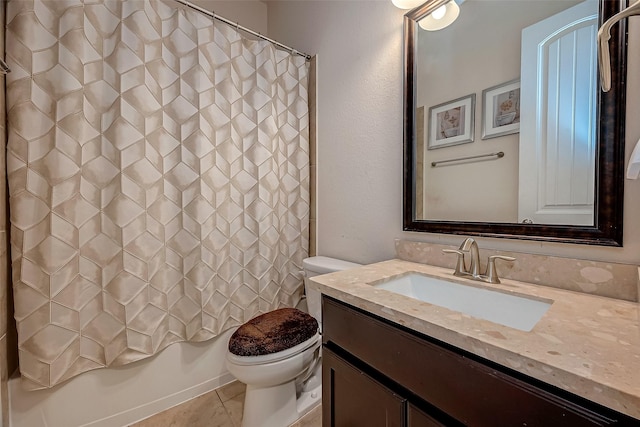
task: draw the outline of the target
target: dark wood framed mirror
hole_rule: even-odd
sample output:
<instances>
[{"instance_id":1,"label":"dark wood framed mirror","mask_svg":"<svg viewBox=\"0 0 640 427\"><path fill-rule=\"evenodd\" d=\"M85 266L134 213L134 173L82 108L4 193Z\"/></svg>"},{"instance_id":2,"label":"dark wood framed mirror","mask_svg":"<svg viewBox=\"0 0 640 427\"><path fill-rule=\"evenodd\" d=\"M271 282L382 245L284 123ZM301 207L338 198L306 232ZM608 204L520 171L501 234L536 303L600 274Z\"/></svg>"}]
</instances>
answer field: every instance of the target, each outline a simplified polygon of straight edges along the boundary
<instances>
[{"instance_id":1,"label":"dark wood framed mirror","mask_svg":"<svg viewBox=\"0 0 640 427\"><path fill-rule=\"evenodd\" d=\"M596 87L591 96L594 109L591 179L592 183L585 195L590 200L592 213L587 222L562 222L522 223L521 216L495 220L481 215L477 218L437 213L431 217L425 213L429 207L437 205L442 198L429 196L423 181L431 162L426 153L443 156L447 151L452 154L473 153L469 148L491 150L492 144L499 144L504 132L491 136L484 130L486 107L483 94L494 88L487 84L462 93L452 93L418 104L419 94L441 85L437 79L424 80L418 69L420 60L419 34L423 33L435 40L437 36L428 34L418 26L418 21L448 2L444 0L430 0L406 14L404 20L404 135L403 230L411 231L534 240L595 245L622 246L623 224L625 102L626 94L626 50L627 32L624 20L613 27L611 43L612 90L604 94L600 89L597 77L597 65L593 65ZM476 103L470 103L476 118L475 140L472 126L470 145L468 137L461 144L434 140L430 132L424 137L426 130L436 126L431 122L436 120L438 108L447 102L467 102L466 95ZM599 0L594 7L598 10L597 27L628 4L624 1ZM453 174L478 167L465 162L453 162L446 172ZM466 195L460 193L459 187L444 185L443 192L451 191L463 207ZM476 173L461 179L464 185L475 181L484 182L483 173ZM473 3L494 3L468 0L460 5L461 17ZM496 168L497 161L482 161L483 167ZM488 195L494 194L489 180L484 187ZM497 205L487 197L487 211ZM451 47L440 42L441 47L454 51ZM516 202L519 190L515 183ZM516 182L523 177L512 177ZM469 63L469 68L473 69L475 64ZM512 134L511 138L524 138ZM478 201L469 203L477 207ZM501 18L508 17L506 10ZM473 19L480 20L476 13ZM480 131L480 116L483 125ZM455 24L448 31L454 31ZM518 175L517 163L514 169ZM450 35L445 40L453 40Z\"/></svg>"}]
</instances>

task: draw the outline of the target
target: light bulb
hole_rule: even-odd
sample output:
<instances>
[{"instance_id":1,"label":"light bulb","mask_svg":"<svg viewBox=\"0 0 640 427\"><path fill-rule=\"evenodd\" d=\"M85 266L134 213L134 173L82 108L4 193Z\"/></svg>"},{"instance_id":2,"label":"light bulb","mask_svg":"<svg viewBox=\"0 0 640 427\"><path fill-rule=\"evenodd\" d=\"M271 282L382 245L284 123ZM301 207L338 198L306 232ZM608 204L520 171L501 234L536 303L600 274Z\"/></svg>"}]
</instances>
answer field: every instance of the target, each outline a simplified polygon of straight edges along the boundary
<instances>
[{"instance_id":1,"label":"light bulb","mask_svg":"<svg viewBox=\"0 0 640 427\"><path fill-rule=\"evenodd\" d=\"M456 1L453 0L438 8L421 20L418 23L421 28L428 31L436 31L445 28L454 22L459 15L460 9Z\"/></svg>"},{"instance_id":2,"label":"light bulb","mask_svg":"<svg viewBox=\"0 0 640 427\"><path fill-rule=\"evenodd\" d=\"M432 12L431 16L436 20L438 20L442 19L445 15L446 11L446 5L443 5L441 6L433 12Z\"/></svg>"},{"instance_id":3,"label":"light bulb","mask_svg":"<svg viewBox=\"0 0 640 427\"><path fill-rule=\"evenodd\" d=\"M401 9L412 9L420 5L425 1L423 0L392 0L392 3L397 7Z\"/></svg>"}]
</instances>

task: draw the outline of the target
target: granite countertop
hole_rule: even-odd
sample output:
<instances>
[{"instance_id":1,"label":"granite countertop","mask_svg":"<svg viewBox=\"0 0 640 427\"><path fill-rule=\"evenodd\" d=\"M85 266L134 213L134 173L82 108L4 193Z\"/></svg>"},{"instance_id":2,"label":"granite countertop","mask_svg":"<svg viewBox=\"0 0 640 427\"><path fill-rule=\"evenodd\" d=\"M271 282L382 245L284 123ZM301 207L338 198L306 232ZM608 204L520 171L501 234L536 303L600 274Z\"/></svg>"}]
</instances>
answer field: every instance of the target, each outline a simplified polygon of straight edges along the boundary
<instances>
[{"instance_id":1,"label":"granite countertop","mask_svg":"<svg viewBox=\"0 0 640 427\"><path fill-rule=\"evenodd\" d=\"M465 350L633 417L640 419L640 352L639 303L630 302L504 279L496 285L454 277L450 269L399 260L391 260L344 271L313 277L311 284L325 294L386 319ZM525 332L373 287L369 285L407 272L417 272L463 283L552 300L553 304L530 332Z\"/></svg>"}]
</instances>

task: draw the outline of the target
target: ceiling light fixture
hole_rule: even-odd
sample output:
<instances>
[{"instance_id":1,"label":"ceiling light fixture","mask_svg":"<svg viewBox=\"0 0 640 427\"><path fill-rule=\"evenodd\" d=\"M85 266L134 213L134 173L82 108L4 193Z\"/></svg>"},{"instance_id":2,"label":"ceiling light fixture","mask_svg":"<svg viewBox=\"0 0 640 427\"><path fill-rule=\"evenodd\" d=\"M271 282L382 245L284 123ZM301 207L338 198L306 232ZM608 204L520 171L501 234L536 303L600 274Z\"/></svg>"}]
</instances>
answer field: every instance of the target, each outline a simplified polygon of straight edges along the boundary
<instances>
[{"instance_id":1,"label":"ceiling light fixture","mask_svg":"<svg viewBox=\"0 0 640 427\"><path fill-rule=\"evenodd\" d=\"M419 21L419 26L425 30L430 31L435 31L440 30L452 24L458 17L460 12L460 8L456 2L452 0L438 8L423 19Z\"/></svg>"},{"instance_id":2,"label":"ceiling light fixture","mask_svg":"<svg viewBox=\"0 0 640 427\"><path fill-rule=\"evenodd\" d=\"M397 7L401 9L412 9L424 3L424 0L392 0L392 3Z\"/></svg>"}]
</instances>

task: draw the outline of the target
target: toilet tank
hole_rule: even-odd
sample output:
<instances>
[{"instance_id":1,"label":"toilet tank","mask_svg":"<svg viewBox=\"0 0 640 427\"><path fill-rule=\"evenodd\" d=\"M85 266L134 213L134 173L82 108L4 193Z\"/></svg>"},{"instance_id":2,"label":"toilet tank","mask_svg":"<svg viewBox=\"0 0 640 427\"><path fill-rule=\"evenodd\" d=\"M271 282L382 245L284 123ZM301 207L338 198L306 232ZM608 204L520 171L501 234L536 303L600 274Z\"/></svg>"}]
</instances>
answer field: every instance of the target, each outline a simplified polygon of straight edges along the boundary
<instances>
[{"instance_id":1,"label":"toilet tank","mask_svg":"<svg viewBox=\"0 0 640 427\"><path fill-rule=\"evenodd\" d=\"M303 260L304 277L305 291L307 300L307 304L309 312L319 323L321 328L321 295L319 291L310 288L308 278L333 272L341 271L362 266L359 264L328 257L320 256L314 256Z\"/></svg>"}]
</instances>

